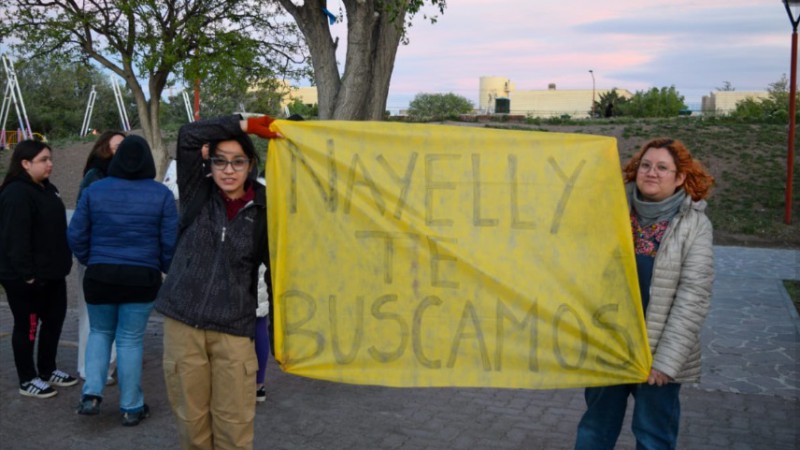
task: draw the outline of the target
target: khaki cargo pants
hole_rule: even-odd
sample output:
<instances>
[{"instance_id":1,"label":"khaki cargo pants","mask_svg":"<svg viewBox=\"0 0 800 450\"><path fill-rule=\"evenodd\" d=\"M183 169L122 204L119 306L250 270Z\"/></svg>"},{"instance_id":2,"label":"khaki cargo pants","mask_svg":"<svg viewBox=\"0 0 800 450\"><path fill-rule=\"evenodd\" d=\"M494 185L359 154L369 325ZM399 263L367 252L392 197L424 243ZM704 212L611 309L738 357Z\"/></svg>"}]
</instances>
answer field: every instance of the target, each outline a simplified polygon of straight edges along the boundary
<instances>
[{"instance_id":1,"label":"khaki cargo pants","mask_svg":"<svg viewBox=\"0 0 800 450\"><path fill-rule=\"evenodd\" d=\"M168 397L177 423L181 447L187 449L219 450L224 449L253 449L254 423L256 401L256 373L259 367L251 338L198 329L169 318L165 318L163 367Z\"/></svg>"}]
</instances>

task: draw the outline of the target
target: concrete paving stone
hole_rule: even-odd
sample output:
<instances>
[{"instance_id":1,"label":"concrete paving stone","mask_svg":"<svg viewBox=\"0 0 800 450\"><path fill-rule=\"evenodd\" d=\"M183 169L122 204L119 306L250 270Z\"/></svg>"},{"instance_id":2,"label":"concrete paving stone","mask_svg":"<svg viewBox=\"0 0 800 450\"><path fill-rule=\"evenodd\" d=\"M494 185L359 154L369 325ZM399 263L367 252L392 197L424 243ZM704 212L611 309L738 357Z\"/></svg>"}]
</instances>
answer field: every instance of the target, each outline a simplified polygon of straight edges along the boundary
<instances>
[{"instance_id":1,"label":"concrete paving stone","mask_svg":"<svg viewBox=\"0 0 800 450\"><path fill-rule=\"evenodd\" d=\"M518 443L506 441L501 439L494 440L484 439L480 439L478 442L479 448L490 449L496 448L497 449L516 449L520 448Z\"/></svg>"},{"instance_id":2,"label":"concrete paving stone","mask_svg":"<svg viewBox=\"0 0 800 450\"><path fill-rule=\"evenodd\" d=\"M452 449L456 450L467 449L473 449L475 441L471 436L461 435L458 438L451 442Z\"/></svg>"},{"instance_id":3,"label":"concrete paving stone","mask_svg":"<svg viewBox=\"0 0 800 450\"><path fill-rule=\"evenodd\" d=\"M761 350L751 354L741 355L744 361L751 364L755 367L761 366L766 367L774 367L779 364L784 364L792 361L791 356L787 354L784 347L780 347L769 350Z\"/></svg>"}]
</instances>

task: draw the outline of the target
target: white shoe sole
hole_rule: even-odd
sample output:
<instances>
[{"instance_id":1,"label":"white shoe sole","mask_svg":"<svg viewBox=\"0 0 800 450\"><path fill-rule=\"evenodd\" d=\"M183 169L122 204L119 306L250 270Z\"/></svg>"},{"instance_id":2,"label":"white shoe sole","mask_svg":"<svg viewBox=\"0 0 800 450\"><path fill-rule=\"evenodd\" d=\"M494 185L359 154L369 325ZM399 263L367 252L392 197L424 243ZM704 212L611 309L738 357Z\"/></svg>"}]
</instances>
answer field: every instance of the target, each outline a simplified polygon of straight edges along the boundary
<instances>
[{"instance_id":1,"label":"white shoe sole","mask_svg":"<svg viewBox=\"0 0 800 450\"><path fill-rule=\"evenodd\" d=\"M66 387L70 387L75 385L78 383L78 379L76 379L70 382L58 382L48 381L48 382L51 386Z\"/></svg>"},{"instance_id":2,"label":"white shoe sole","mask_svg":"<svg viewBox=\"0 0 800 450\"><path fill-rule=\"evenodd\" d=\"M58 392L54 390L53 392L45 394L41 393L36 394L29 392L26 390L20 388L19 390L20 394L27 397L36 398L42 398L40 399L50 398L56 395L57 395Z\"/></svg>"}]
</instances>

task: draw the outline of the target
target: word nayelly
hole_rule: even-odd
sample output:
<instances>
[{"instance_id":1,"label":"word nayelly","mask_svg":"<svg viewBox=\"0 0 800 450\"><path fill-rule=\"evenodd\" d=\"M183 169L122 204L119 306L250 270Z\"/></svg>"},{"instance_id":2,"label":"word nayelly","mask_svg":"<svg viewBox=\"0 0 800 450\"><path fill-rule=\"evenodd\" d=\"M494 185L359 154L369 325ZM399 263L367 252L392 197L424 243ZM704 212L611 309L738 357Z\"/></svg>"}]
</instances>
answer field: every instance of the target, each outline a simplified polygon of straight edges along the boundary
<instances>
[{"instance_id":1,"label":"word nayelly","mask_svg":"<svg viewBox=\"0 0 800 450\"><path fill-rule=\"evenodd\" d=\"M611 138L547 133L528 133L441 126L377 123L276 121L285 139L271 141L267 169L269 225L274 296L276 357L286 372L341 382L398 386L470 386L540 388L571 387L642 381L646 376L650 363L615 141Z\"/></svg>"}]
</instances>

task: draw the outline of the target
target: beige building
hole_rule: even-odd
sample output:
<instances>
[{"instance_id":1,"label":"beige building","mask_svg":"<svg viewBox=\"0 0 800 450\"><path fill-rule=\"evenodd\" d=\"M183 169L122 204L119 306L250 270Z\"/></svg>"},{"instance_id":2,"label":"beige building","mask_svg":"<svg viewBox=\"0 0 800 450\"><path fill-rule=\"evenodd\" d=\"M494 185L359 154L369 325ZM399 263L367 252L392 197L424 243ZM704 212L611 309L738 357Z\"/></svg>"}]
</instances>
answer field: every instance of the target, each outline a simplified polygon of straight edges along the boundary
<instances>
[{"instance_id":1,"label":"beige building","mask_svg":"<svg viewBox=\"0 0 800 450\"><path fill-rule=\"evenodd\" d=\"M557 117L565 115L575 118L583 118L588 117L592 106L593 94L596 101L611 89L598 89L593 93L591 89L583 90L557 90L555 84L551 84L546 90L517 90L512 82L508 78L489 76L480 77L479 103L476 112L480 114L494 113L498 104L509 106L509 114L522 115L533 117ZM284 83L284 94L282 102L282 108L299 98L302 103L310 106L318 103L318 99L316 87L293 87ZM624 89L617 89L618 96L628 98L633 97L631 93ZM406 111L401 111L401 116Z\"/></svg>"},{"instance_id":2,"label":"beige building","mask_svg":"<svg viewBox=\"0 0 800 450\"><path fill-rule=\"evenodd\" d=\"M281 106L284 107L291 103L296 99L300 100L304 105L312 106L318 103L318 96L316 87L295 87L285 84L286 91L282 97Z\"/></svg>"},{"instance_id":3,"label":"beige building","mask_svg":"<svg viewBox=\"0 0 800 450\"><path fill-rule=\"evenodd\" d=\"M769 93L764 91L718 91L710 93L708 96L703 96L701 108L703 114L727 114L735 110L737 103L748 98L758 100L762 100L768 97Z\"/></svg>"},{"instance_id":4,"label":"beige building","mask_svg":"<svg viewBox=\"0 0 800 450\"><path fill-rule=\"evenodd\" d=\"M557 90L555 84L551 83L546 90L516 90L515 86L508 78L492 76L482 76L480 81L478 113L489 113L502 112L503 106L508 106L508 114L523 115L534 117L558 117L564 115L568 115L573 118L582 118L589 117L593 101L599 101L601 95L611 91L610 89L562 90ZM618 95L625 98L629 98L633 95L626 89L615 89ZM502 111L497 111L499 105Z\"/></svg>"}]
</instances>

